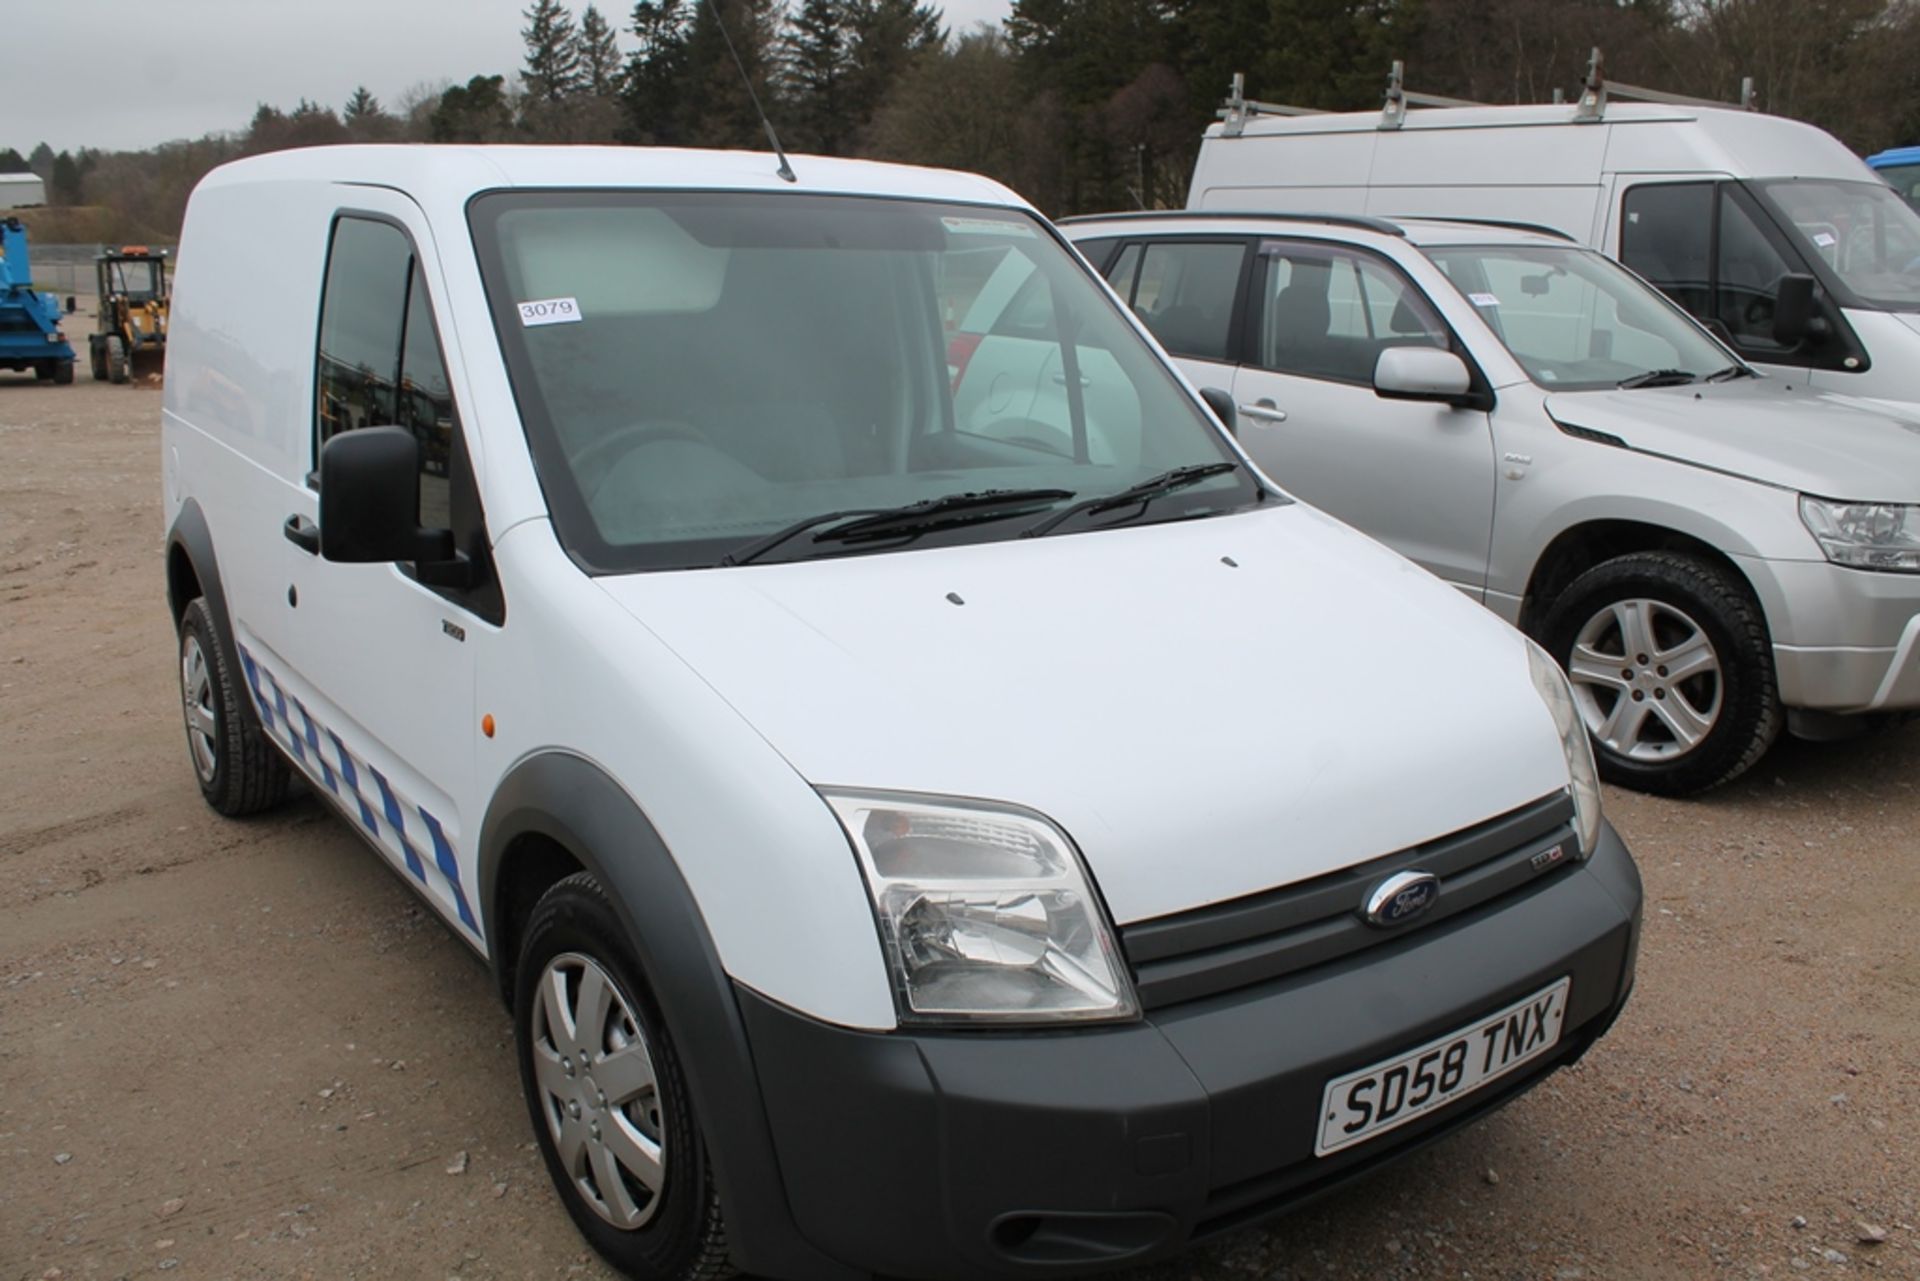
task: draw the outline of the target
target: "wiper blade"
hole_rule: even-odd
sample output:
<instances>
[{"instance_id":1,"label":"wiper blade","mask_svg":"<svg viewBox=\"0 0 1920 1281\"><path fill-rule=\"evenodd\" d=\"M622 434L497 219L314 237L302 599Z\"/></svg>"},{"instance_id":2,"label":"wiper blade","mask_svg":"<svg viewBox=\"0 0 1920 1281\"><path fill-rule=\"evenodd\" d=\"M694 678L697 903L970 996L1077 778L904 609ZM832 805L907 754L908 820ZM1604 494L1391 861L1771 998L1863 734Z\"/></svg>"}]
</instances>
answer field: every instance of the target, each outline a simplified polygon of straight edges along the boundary
<instances>
[{"instance_id":1,"label":"wiper blade","mask_svg":"<svg viewBox=\"0 0 1920 1281\"><path fill-rule=\"evenodd\" d=\"M1055 488L999 489L947 495L880 511L819 532L815 540L850 541L890 537L1004 517L1075 497L1073 491Z\"/></svg>"},{"instance_id":2,"label":"wiper blade","mask_svg":"<svg viewBox=\"0 0 1920 1281\"><path fill-rule=\"evenodd\" d=\"M1657 369L1619 381L1617 387L1621 389L1634 389L1658 386L1676 386L1690 384L1696 380L1696 376L1692 371L1681 369Z\"/></svg>"},{"instance_id":3,"label":"wiper blade","mask_svg":"<svg viewBox=\"0 0 1920 1281\"><path fill-rule=\"evenodd\" d=\"M1702 380L1707 383L1715 383L1728 381L1743 377L1758 377L1757 373L1744 365L1734 364L1708 374Z\"/></svg>"},{"instance_id":4,"label":"wiper blade","mask_svg":"<svg viewBox=\"0 0 1920 1281\"><path fill-rule=\"evenodd\" d=\"M1208 478L1236 470L1239 463L1224 461L1178 467L1111 494L1093 496L1051 514L1024 531L1022 537L1043 536L1078 514L1099 512L1149 502L1153 499L1198 483Z\"/></svg>"},{"instance_id":5,"label":"wiper blade","mask_svg":"<svg viewBox=\"0 0 1920 1281\"><path fill-rule=\"evenodd\" d=\"M1024 490L992 490L948 495L890 508L862 508L831 511L808 516L751 541L727 554L719 563L728 567L747 564L803 533L826 526L814 539L847 541L909 533L1022 513L1037 505L1073 498L1073 492L1059 489L1032 489Z\"/></svg>"}]
</instances>

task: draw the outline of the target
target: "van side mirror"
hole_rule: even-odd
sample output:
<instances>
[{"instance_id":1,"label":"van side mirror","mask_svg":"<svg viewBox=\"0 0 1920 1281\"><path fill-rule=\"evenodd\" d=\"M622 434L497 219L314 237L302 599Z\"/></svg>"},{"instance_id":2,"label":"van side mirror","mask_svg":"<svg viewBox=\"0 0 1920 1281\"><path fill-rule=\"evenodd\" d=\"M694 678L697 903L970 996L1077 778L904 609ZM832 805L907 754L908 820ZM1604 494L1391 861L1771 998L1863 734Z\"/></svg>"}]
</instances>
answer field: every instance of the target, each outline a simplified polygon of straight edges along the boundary
<instances>
[{"instance_id":1,"label":"van side mirror","mask_svg":"<svg viewBox=\"0 0 1920 1281\"><path fill-rule=\"evenodd\" d=\"M455 541L451 530L426 530L419 526L419 445L411 432L401 427L373 427L341 432L328 440L320 452L319 534L321 554L325 560L347 563L419 562L429 564L455 560Z\"/></svg>"},{"instance_id":2,"label":"van side mirror","mask_svg":"<svg viewBox=\"0 0 1920 1281\"><path fill-rule=\"evenodd\" d=\"M1792 347L1806 340L1818 340L1826 335L1828 328L1824 318L1817 314L1815 298L1815 281L1811 275L1790 272L1782 277L1776 287L1773 315L1772 334L1774 341L1783 346Z\"/></svg>"},{"instance_id":3,"label":"van side mirror","mask_svg":"<svg viewBox=\"0 0 1920 1281\"><path fill-rule=\"evenodd\" d=\"M1464 361L1454 352L1423 346L1388 347L1379 354L1374 373L1374 389L1380 398L1425 401L1437 401L1460 406L1470 399L1471 375Z\"/></svg>"},{"instance_id":4,"label":"van side mirror","mask_svg":"<svg viewBox=\"0 0 1920 1281\"><path fill-rule=\"evenodd\" d=\"M1221 388L1210 387L1201 389L1200 395L1214 415L1229 434L1237 434L1236 410L1230 394Z\"/></svg>"}]
</instances>

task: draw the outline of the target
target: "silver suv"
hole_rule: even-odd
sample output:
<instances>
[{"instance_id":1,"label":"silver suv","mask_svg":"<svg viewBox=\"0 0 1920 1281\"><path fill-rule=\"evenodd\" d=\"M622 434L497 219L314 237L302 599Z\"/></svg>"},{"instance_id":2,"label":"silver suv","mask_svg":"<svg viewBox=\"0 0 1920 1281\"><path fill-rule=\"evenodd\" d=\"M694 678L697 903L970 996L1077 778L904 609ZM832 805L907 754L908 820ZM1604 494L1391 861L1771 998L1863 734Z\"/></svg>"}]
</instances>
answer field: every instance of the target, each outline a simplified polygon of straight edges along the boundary
<instances>
[{"instance_id":1,"label":"silver suv","mask_svg":"<svg viewBox=\"0 0 1920 1281\"><path fill-rule=\"evenodd\" d=\"M1331 216L1181 213L1070 219L1064 228L1200 389L1230 393L1244 447L1280 485L1376 537L1539 639L1567 669L1607 778L1650 791L1685 794L1729 780L1756 762L1784 727L1806 737L1840 737L1884 714L1920 708L1920 424L1757 372L1639 277L1557 234L1502 224Z\"/></svg>"}]
</instances>

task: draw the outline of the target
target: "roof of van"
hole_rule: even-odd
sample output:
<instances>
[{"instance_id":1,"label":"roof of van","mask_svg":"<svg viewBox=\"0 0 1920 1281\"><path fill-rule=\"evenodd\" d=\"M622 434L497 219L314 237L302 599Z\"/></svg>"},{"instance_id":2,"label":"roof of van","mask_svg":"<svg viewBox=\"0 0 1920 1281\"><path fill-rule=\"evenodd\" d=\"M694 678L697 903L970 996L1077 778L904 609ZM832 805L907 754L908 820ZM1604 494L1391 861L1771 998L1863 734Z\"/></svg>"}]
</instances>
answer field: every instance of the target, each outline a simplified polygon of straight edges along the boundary
<instances>
[{"instance_id":1,"label":"roof of van","mask_svg":"<svg viewBox=\"0 0 1920 1281\"><path fill-rule=\"evenodd\" d=\"M1735 108L1677 106L1653 103L1609 102L1600 121L1578 122L1572 103L1410 109L1397 129L1382 129L1380 111L1325 113L1292 116L1255 114L1246 120L1237 140L1357 134L1381 140L1511 129L1612 130L1606 152L1606 168L1626 171L1673 171L1680 168L1758 178L1775 177L1865 179L1864 162L1830 134L1806 122ZM1209 148L1232 148L1237 139L1218 121L1207 129L1202 163ZM1648 157L1635 156L1635 139L1646 138Z\"/></svg>"},{"instance_id":2,"label":"roof of van","mask_svg":"<svg viewBox=\"0 0 1920 1281\"><path fill-rule=\"evenodd\" d=\"M477 192L507 188L576 188L733 189L900 196L1025 207L1027 202L997 181L956 171L803 155L789 157L797 182L789 183L776 176L777 158L763 152L640 147L582 146L385 145L308 147L270 153L218 166L202 181L205 187L282 182L320 182L390 186L424 201L462 200Z\"/></svg>"}]
</instances>

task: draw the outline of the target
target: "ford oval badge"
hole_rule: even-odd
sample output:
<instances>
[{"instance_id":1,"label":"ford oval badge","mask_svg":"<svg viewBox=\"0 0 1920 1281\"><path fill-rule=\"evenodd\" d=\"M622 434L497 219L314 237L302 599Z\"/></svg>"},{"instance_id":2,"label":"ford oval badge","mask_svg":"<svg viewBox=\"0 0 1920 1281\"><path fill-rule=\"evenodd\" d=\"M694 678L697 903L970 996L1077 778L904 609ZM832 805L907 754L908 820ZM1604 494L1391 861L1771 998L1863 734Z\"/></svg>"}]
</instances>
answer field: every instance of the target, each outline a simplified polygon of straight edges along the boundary
<instances>
[{"instance_id":1,"label":"ford oval badge","mask_svg":"<svg viewBox=\"0 0 1920 1281\"><path fill-rule=\"evenodd\" d=\"M1383 928L1398 927L1420 915L1434 905L1440 895L1440 882L1433 874L1417 870L1409 870L1396 873L1377 884L1369 893L1362 907L1362 917L1371 925Z\"/></svg>"}]
</instances>

